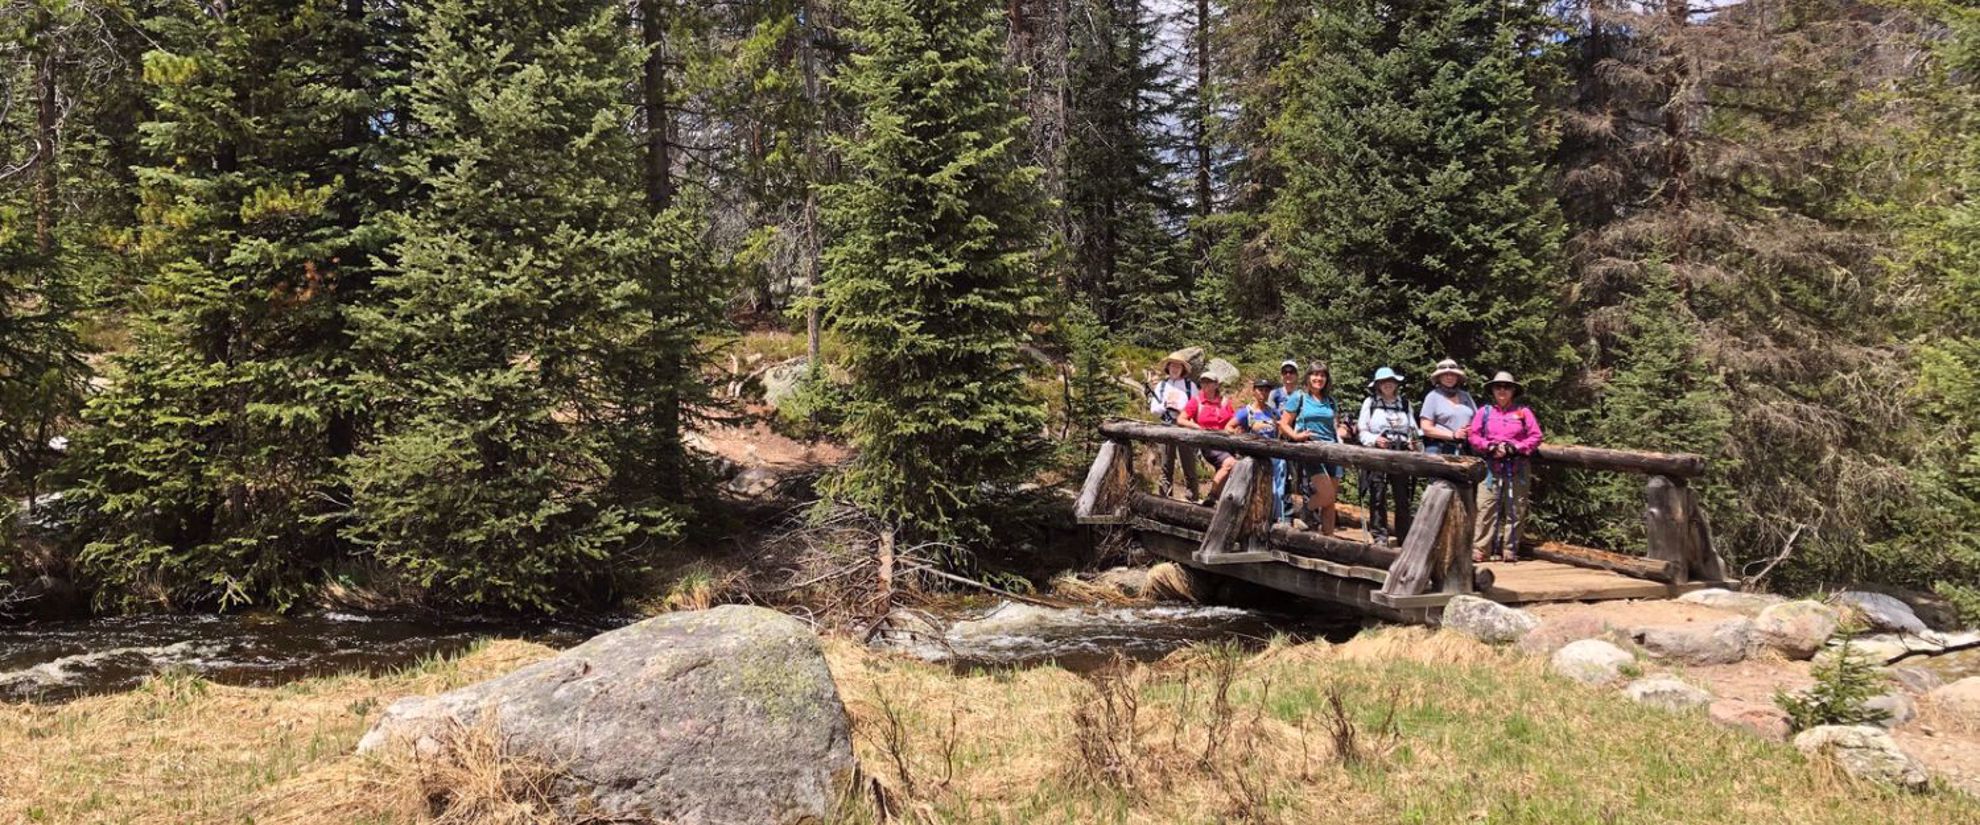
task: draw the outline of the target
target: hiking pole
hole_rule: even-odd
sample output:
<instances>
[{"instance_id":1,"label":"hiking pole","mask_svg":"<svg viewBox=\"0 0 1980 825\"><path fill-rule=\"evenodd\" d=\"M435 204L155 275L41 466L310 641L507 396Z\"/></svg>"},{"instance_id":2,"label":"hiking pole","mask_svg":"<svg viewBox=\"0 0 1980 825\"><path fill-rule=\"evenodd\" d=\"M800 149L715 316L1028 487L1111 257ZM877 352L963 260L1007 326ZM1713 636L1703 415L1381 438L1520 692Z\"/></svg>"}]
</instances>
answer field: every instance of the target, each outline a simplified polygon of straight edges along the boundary
<instances>
[{"instance_id":1,"label":"hiking pole","mask_svg":"<svg viewBox=\"0 0 1980 825\"><path fill-rule=\"evenodd\" d=\"M1491 471L1498 486L1498 505L1493 524L1492 538L1491 542L1492 552L1495 557L1503 558L1504 538L1508 521L1508 511L1512 503L1506 470L1511 462L1501 458L1494 458L1491 462Z\"/></svg>"}]
</instances>

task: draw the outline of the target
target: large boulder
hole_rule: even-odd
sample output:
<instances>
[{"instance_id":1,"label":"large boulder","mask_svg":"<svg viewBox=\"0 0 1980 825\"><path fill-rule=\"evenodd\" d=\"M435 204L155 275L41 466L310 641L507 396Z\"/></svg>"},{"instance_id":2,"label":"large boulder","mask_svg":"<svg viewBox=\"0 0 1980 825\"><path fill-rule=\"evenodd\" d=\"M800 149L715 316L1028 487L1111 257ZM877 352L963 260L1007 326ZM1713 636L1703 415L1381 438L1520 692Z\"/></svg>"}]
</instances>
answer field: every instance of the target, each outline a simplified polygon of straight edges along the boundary
<instances>
[{"instance_id":1,"label":"large boulder","mask_svg":"<svg viewBox=\"0 0 1980 825\"><path fill-rule=\"evenodd\" d=\"M1917 695L1924 695L1944 685L1944 680L1934 671L1921 667L1895 667L1885 671L1886 677L1909 693Z\"/></svg>"},{"instance_id":2,"label":"large boulder","mask_svg":"<svg viewBox=\"0 0 1980 825\"><path fill-rule=\"evenodd\" d=\"M1791 659L1806 660L1814 656L1837 630L1840 617L1838 611L1822 603L1809 600L1798 600L1775 605L1764 609L1755 620L1754 627L1755 638L1758 643Z\"/></svg>"},{"instance_id":3,"label":"large boulder","mask_svg":"<svg viewBox=\"0 0 1980 825\"><path fill-rule=\"evenodd\" d=\"M1633 655L1612 643L1597 639L1585 639L1568 644L1556 652L1551 661L1552 669L1557 674L1581 683L1593 685L1604 685L1616 683L1625 677L1625 671L1635 667L1635 659Z\"/></svg>"},{"instance_id":4,"label":"large boulder","mask_svg":"<svg viewBox=\"0 0 1980 825\"><path fill-rule=\"evenodd\" d=\"M1929 785L1929 776L1921 764L1900 749L1889 733L1876 727L1827 725L1811 728L1798 734L1793 741L1796 748L1809 757L1832 759L1852 776L1893 785L1912 790L1923 790Z\"/></svg>"},{"instance_id":5,"label":"large boulder","mask_svg":"<svg viewBox=\"0 0 1980 825\"><path fill-rule=\"evenodd\" d=\"M1764 609L1786 602L1785 598L1777 595L1761 593L1749 593L1715 588L1694 591L1680 596L1677 601L1756 617Z\"/></svg>"},{"instance_id":6,"label":"large boulder","mask_svg":"<svg viewBox=\"0 0 1980 825\"><path fill-rule=\"evenodd\" d=\"M1452 598L1444 608L1441 621L1442 626L1471 636L1489 644L1501 644L1517 642L1541 623L1530 613L1475 596L1460 595Z\"/></svg>"},{"instance_id":7,"label":"large boulder","mask_svg":"<svg viewBox=\"0 0 1980 825\"><path fill-rule=\"evenodd\" d=\"M485 682L436 696L407 698L394 703L359 745L360 753L405 746L430 753L452 732L488 725L511 749L560 768L555 792L571 809L608 817L684 824L823 822L834 808L835 794L854 770L847 716L817 640L804 624L780 613L756 607L722 606L711 610L669 614L600 635L553 658Z\"/></svg>"},{"instance_id":8,"label":"large boulder","mask_svg":"<svg viewBox=\"0 0 1980 825\"><path fill-rule=\"evenodd\" d=\"M1833 595L1829 601L1857 618L1867 630L1915 634L1924 634L1930 631L1909 604L1890 595L1865 591L1842 591Z\"/></svg>"},{"instance_id":9,"label":"large boulder","mask_svg":"<svg viewBox=\"0 0 1980 825\"><path fill-rule=\"evenodd\" d=\"M1673 711L1684 711L1708 705L1714 699L1710 693L1674 677L1666 676L1655 676L1636 680L1627 685L1624 692L1632 700L1640 703Z\"/></svg>"},{"instance_id":10,"label":"large boulder","mask_svg":"<svg viewBox=\"0 0 1980 825\"><path fill-rule=\"evenodd\" d=\"M1791 733L1789 716L1782 709L1770 704L1727 699L1722 699L1711 703L1707 710L1708 719L1717 724L1742 731L1773 741L1786 741Z\"/></svg>"},{"instance_id":11,"label":"large boulder","mask_svg":"<svg viewBox=\"0 0 1980 825\"><path fill-rule=\"evenodd\" d=\"M1742 616L1707 625L1685 626L1655 626L1636 629L1632 634L1633 640L1654 658L1695 666L1735 663L1744 660L1752 643L1753 621Z\"/></svg>"},{"instance_id":12,"label":"large boulder","mask_svg":"<svg viewBox=\"0 0 1980 825\"><path fill-rule=\"evenodd\" d=\"M1932 690L1926 696L1938 717L1962 729L1980 731L1980 675L1960 679Z\"/></svg>"}]
</instances>

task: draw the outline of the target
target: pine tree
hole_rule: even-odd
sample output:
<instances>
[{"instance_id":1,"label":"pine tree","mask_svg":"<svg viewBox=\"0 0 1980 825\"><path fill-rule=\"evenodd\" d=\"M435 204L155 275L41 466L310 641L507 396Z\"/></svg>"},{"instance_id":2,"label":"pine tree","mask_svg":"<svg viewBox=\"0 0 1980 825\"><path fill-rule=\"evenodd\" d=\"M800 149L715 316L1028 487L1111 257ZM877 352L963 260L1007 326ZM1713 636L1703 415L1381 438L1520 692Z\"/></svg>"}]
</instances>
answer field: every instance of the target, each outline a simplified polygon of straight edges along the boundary
<instances>
[{"instance_id":1,"label":"pine tree","mask_svg":"<svg viewBox=\"0 0 1980 825\"><path fill-rule=\"evenodd\" d=\"M1980 272L1980 7L1948 2L1931 8L1953 35L1937 43L1934 68L1917 103L1929 114L1918 125L1923 149L1914 176L1926 186L1906 237L1906 263L1927 299L1911 334L1919 378L1916 392L1919 412L1939 429L1930 439L1920 475L1919 498L1896 526L1891 555L1903 558L1912 584L1934 587L1957 603L1968 622L1980 620L1980 541L1971 528L1980 518L1980 429L1969 413L1980 400Z\"/></svg>"},{"instance_id":2,"label":"pine tree","mask_svg":"<svg viewBox=\"0 0 1980 825\"><path fill-rule=\"evenodd\" d=\"M1379 364L1426 365L1448 355L1483 369L1509 369L1539 388L1560 380L1570 355L1557 345L1557 291L1563 223L1552 201L1545 161L1551 140L1540 121L1540 98L1553 83L1551 21L1535 2L1357 0L1322 5L1302 27L1297 48L1274 72L1286 95L1271 128L1276 163L1287 175L1269 211L1270 232L1295 285L1288 297L1288 348L1304 352L1322 344L1339 377L1366 372Z\"/></svg>"},{"instance_id":3,"label":"pine tree","mask_svg":"<svg viewBox=\"0 0 1980 825\"><path fill-rule=\"evenodd\" d=\"M111 389L91 401L77 451L78 490L93 538L79 561L120 598L176 605L285 604L340 554L332 519L342 482L335 462L352 444L352 412L360 401L351 378L343 313L363 295L366 262L377 247L365 220L373 206L352 180L364 170L377 89L366 80L376 66L357 20L365 7L316 0L304 3L242 2L210 8L194 4L165 4L145 20L154 49L143 57L151 114L142 127L146 162L137 172L140 223L132 252L142 264L142 282L130 303L133 346L114 360Z\"/></svg>"},{"instance_id":4,"label":"pine tree","mask_svg":"<svg viewBox=\"0 0 1980 825\"><path fill-rule=\"evenodd\" d=\"M857 50L838 85L861 120L843 146L847 180L826 190L823 204L833 235L826 253L825 309L843 344L852 379L845 431L857 454L829 483L830 494L916 539L976 539L982 486L1019 478L1037 459L1042 410L1021 382L1019 349L1040 306L1036 170L1021 166L1019 147L1025 125L1014 104L1012 73L1001 64L1003 37L997 4L981 0L852 0L852 38Z\"/></svg>"},{"instance_id":5,"label":"pine tree","mask_svg":"<svg viewBox=\"0 0 1980 825\"><path fill-rule=\"evenodd\" d=\"M1608 378L1634 348L1632 317L1646 301L1663 308L1692 343L1690 379L1720 382L1729 419L1715 469L1733 491L1712 514L1720 543L1739 561L1776 554L1790 535L1802 534L1787 586L1906 570L1913 562L1894 554L1879 564L1868 540L1908 497L1903 454L1936 436L1916 435L1893 389L1907 382L1890 340L1897 309L1884 262L1891 252L1879 204L1893 195L1888 91L1912 64L1901 18L1880 25L1881 12L1844 0L1756 0L1702 14L1704 3L1674 0L1653 5L1590 0L1570 43L1578 80L1562 146L1563 197L1575 229L1570 243L1578 343L1586 358L1583 387L1604 415L1634 405L1607 405ZM1649 446L1656 425L1691 416L1715 419L1719 412L1672 409L1655 421L1590 421L1618 447ZM1716 444L1708 439L1685 447L1700 452Z\"/></svg>"},{"instance_id":6,"label":"pine tree","mask_svg":"<svg viewBox=\"0 0 1980 825\"><path fill-rule=\"evenodd\" d=\"M1162 79L1167 65L1154 56L1155 24L1139 0L1079 0L1071 21L1069 108L1065 153L1063 229L1069 257L1068 300L1084 302L1107 328L1132 331L1147 343L1166 343L1183 321L1189 271L1189 255L1169 228L1184 225L1182 210L1166 186L1174 176L1162 156L1165 121L1175 113Z\"/></svg>"},{"instance_id":7,"label":"pine tree","mask_svg":"<svg viewBox=\"0 0 1980 825\"><path fill-rule=\"evenodd\" d=\"M677 529L678 513L655 490L660 463L641 460L660 442L677 438L627 397L639 376L653 376L676 342L653 313L677 270L655 275L684 245L673 217L646 218L627 87L641 64L622 4L599 0L481 2L440 0L412 10L406 151L391 172L413 190L411 206L393 220L400 233L375 306L357 314L367 387L376 397L378 437L349 463L353 502L346 534L382 563L443 600L542 610L610 596L617 577L640 569L640 551Z\"/></svg>"}]
</instances>

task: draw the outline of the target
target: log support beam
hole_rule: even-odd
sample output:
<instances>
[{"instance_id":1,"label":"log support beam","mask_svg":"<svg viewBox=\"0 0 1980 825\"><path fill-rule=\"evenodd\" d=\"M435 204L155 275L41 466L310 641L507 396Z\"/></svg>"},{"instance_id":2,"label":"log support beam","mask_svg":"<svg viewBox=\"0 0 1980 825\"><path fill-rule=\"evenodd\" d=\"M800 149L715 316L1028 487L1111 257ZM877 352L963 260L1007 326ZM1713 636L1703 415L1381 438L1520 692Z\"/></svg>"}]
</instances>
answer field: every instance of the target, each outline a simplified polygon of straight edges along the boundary
<instances>
[{"instance_id":1,"label":"log support beam","mask_svg":"<svg viewBox=\"0 0 1980 825\"><path fill-rule=\"evenodd\" d=\"M1133 447L1129 442L1109 440L1103 443L1082 487L1081 493L1075 504L1074 514L1077 522L1083 524L1122 524L1128 517L1128 498L1133 488Z\"/></svg>"}]
</instances>

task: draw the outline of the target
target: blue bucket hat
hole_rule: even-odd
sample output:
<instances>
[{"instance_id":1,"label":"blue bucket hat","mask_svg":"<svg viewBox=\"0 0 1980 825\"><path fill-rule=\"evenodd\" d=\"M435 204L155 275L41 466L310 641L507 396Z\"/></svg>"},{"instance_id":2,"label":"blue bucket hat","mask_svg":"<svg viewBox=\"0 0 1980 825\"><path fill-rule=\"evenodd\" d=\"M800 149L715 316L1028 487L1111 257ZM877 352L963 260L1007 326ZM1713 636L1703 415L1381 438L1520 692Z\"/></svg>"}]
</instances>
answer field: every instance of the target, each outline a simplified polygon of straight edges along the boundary
<instances>
[{"instance_id":1,"label":"blue bucket hat","mask_svg":"<svg viewBox=\"0 0 1980 825\"><path fill-rule=\"evenodd\" d=\"M1383 380L1396 380L1399 384L1403 383L1403 376L1390 367L1384 366L1377 370L1374 376L1367 385L1367 388L1372 389Z\"/></svg>"}]
</instances>

